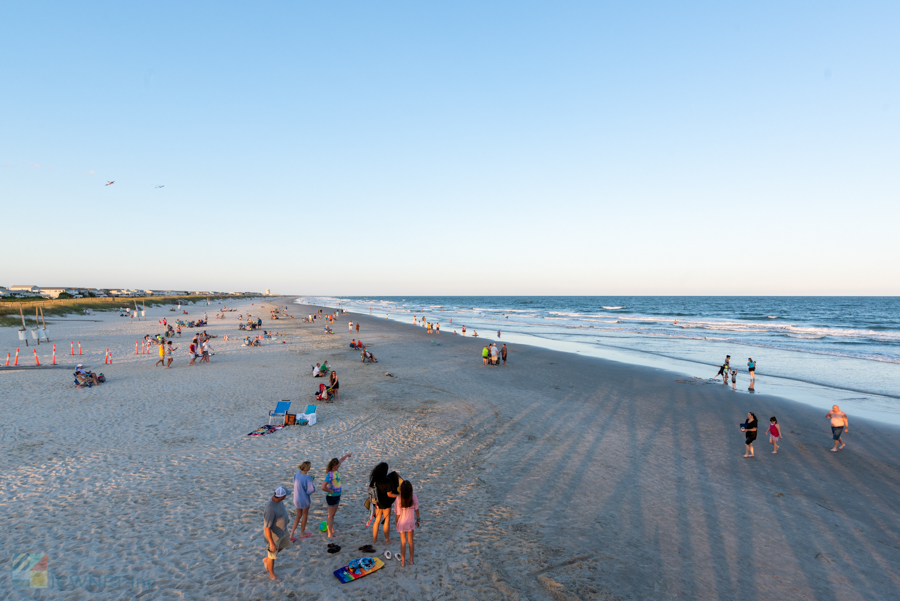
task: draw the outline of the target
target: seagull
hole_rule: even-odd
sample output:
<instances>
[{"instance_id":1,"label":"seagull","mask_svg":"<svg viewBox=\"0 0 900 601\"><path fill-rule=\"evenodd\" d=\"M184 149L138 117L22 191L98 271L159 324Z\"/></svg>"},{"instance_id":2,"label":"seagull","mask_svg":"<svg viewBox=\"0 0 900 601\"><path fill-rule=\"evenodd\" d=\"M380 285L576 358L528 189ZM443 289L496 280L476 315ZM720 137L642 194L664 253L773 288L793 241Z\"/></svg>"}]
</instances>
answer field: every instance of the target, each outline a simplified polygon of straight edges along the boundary
<instances>
[{"instance_id":1,"label":"seagull","mask_svg":"<svg viewBox=\"0 0 900 601\"><path fill-rule=\"evenodd\" d=\"M104 185L107 186L111 185L115 183L115 181L109 181Z\"/></svg>"},{"instance_id":2,"label":"seagull","mask_svg":"<svg viewBox=\"0 0 900 601\"><path fill-rule=\"evenodd\" d=\"M159 186L154 186L154 188L159 189L165 187L164 185L157 185Z\"/></svg>"}]
</instances>

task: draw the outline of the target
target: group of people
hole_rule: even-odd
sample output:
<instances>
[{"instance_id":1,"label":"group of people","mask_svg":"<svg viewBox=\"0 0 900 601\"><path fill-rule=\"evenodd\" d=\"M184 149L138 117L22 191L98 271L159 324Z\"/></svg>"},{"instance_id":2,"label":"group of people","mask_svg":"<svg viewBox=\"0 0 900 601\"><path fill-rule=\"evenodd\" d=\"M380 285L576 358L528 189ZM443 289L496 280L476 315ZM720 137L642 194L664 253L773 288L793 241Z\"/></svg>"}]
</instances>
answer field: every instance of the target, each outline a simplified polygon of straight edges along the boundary
<instances>
[{"instance_id":1,"label":"group of people","mask_svg":"<svg viewBox=\"0 0 900 601\"><path fill-rule=\"evenodd\" d=\"M723 383L727 385L730 375L733 389L736 390L737 382L737 370L731 368L730 361L731 356L727 354L725 363L719 366L719 372L712 378L714 380L721 376L723 380ZM748 358L748 370L750 379L749 390L754 392L755 382L755 377L756 363L752 358Z\"/></svg>"},{"instance_id":2,"label":"group of people","mask_svg":"<svg viewBox=\"0 0 900 601\"><path fill-rule=\"evenodd\" d=\"M849 432L849 418L836 404L832 408L825 417L830 420L833 443L833 448L829 450L836 453L847 445L842 441L842 435ZM741 430L745 435L745 458L755 458L753 444L757 438L758 428L758 421L754 412L748 412L746 420L741 426ZM770 424L767 431L769 435L769 441L773 446L772 454L777 454L783 435L781 427L776 417L772 416L769 420Z\"/></svg>"},{"instance_id":3,"label":"group of people","mask_svg":"<svg viewBox=\"0 0 900 601\"><path fill-rule=\"evenodd\" d=\"M501 359L504 366L507 361L507 355L508 351L506 345L502 343L502 347L498 349L496 343L492 344L486 344L482 350L483 365L499 365Z\"/></svg>"},{"instance_id":4,"label":"group of people","mask_svg":"<svg viewBox=\"0 0 900 601\"><path fill-rule=\"evenodd\" d=\"M848 416L840 410L838 405L834 405L825 417L831 421L833 444L832 452L836 452L846 446L842 439L842 434L850 431ZM739 426L745 437L745 458L755 458L753 443L757 440L758 428L758 420L754 412L748 412L746 420ZM778 454L779 444L783 438L783 433L776 417L772 416L769 420L767 432L769 436L769 441L773 446L772 454ZM736 389L736 370L731 368L730 362L731 356L727 355L725 361L714 378L723 377L723 382L727 384L730 373L733 388ZM748 358L748 369L750 380L750 391L754 391L756 363L752 358Z\"/></svg>"},{"instance_id":5,"label":"group of people","mask_svg":"<svg viewBox=\"0 0 900 601\"><path fill-rule=\"evenodd\" d=\"M267 553L264 564L271 580L280 581L275 573L274 568L278 553L290 547L292 543L311 537L312 533L307 531L307 523L313 495L318 489L324 492L327 515L325 522L326 540L336 540L340 535L335 526L335 518L341 503L343 486L340 468L353 454L349 453L339 458L333 458L326 464L324 481L317 489L315 482L316 476L309 473L312 467L310 460L300 463L292 480L292 499L296 511L292 526L288 509L283 503L289 491L281 485L276 488L264 509L263 531ZM414 564L414 531L421 526L418 500L411 482L403 479L395 472L390 471L387 463L381 462L374 467L370 474L367 505L370 509L370 522L374 522L372 533L372 543L359 548L366 553L375 553L379 527L383 531L385 544L392 544L390 537L390 514L395 514L395 528L400 536L400 561L403 566ZM341 547L333 542L328 545L329 553L337 553ZM385 551L385 558L392 559L391 551ZM407 561L407 548L410 556ZM297 537L298 526L301 531Z\"/></svg>"},{"instance_id":6,"label":"group of people","mask_svg":"<svg viewBox=\"0 0 900 601\"><path fill-rule=\"evenodd\" d=\"M440 324L427 321L424 316L419 319L418 317L414 316L413 320L415 325L420 325L427 328L427 333L430 334L434 333L436 334L440 334Z\"/></svg>"}]
</instances>

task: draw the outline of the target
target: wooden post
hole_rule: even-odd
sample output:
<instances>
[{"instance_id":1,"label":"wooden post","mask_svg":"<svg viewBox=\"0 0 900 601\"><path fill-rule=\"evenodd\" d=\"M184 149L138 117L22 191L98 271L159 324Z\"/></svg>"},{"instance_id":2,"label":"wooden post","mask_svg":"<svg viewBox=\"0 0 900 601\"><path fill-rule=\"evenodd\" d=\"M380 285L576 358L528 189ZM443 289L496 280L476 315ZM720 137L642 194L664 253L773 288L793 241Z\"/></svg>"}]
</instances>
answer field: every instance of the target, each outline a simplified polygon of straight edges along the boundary
<instances>
[{"instance_id":1,"label":"wooden post","mask_svg":"<svg viewBox=\"0 0 900 601\"><path fill-rule=\"evenodd\" d=\"M22 306L20 304L20 313L22 324L22 331L26 331L27 332ZM27 346L28 346L27 333L25 337L26 345Z\"/></svg>"}]
</instances>

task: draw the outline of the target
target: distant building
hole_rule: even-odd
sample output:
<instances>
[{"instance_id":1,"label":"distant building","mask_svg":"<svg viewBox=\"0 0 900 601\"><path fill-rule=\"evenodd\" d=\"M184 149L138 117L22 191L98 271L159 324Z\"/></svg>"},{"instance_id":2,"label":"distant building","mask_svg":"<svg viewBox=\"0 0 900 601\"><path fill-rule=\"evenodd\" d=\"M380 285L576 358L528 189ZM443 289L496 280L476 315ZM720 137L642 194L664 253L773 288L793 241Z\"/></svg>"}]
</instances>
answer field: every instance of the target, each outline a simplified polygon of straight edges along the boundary
<instances>
[{"instance_id":1,"label":"distant building","mask_svg":"<svg viewBox=\"0 0 900 601\"><path fill-rule=\"evenodd\" d=\"M267 288L265 291L265 295L268 296L270 295L270 289Z\"/></svg>"},{"instance_id":2,"label":"distant building","mask_svg":"<svg viewBox=\"0 0 900 601\"><path fill-rule=\"evenodd\" d=\"M0 297L12 296L14 294L10 290L4 287L0 287Z\"/></svg>"},{"instance_id":3,"label":"distant building","mask_svg":"<svg viewBox=\"0 0 900 601\"><path fill-rule=\"evenodd\" d=\"M20 294L17 296L39 296L41 292L40 287L31 285L15 285L9 288L11 292L17 292Z\"/></svg>"},{"instance_id":4,"label":"distant building","mask_svg":"<svg viewBox=\"0 0 900 601\"><path fill-rule=\"evenodd\" d=\"M73 297L78 298L82 296L80 289L67 287L44 287L40 289L40 296L47 298L58 298L63 292Z\"/></svg>"}]
</instances>

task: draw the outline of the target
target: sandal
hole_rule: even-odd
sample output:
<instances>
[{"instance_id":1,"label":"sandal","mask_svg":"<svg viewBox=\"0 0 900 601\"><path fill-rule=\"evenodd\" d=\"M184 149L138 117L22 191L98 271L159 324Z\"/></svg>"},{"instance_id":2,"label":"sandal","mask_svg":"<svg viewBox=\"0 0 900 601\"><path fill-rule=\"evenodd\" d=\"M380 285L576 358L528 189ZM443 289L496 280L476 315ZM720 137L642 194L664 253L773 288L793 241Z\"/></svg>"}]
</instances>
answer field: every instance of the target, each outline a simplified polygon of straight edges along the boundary
<instances>
[{"instance_id":1,"label":"sandal","mask_svg":"<svg viewBox=\"0 0 900 601\"><path fill-rule=\"evenodd\" d=\"M384 555L386 559L390 560L391 558L392 560L392 553L388 550L389 551L385 551Z\"/></svg>"}]
</instances>

